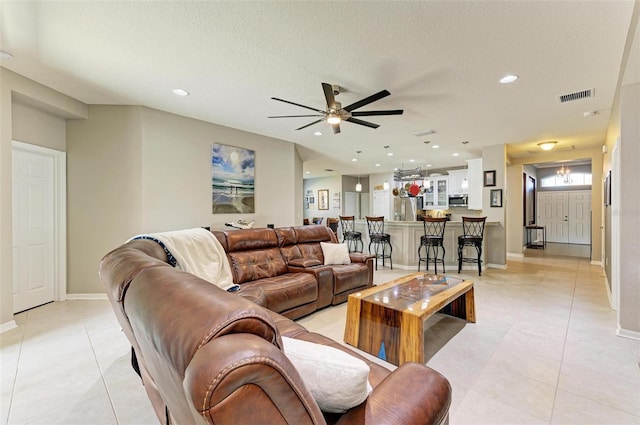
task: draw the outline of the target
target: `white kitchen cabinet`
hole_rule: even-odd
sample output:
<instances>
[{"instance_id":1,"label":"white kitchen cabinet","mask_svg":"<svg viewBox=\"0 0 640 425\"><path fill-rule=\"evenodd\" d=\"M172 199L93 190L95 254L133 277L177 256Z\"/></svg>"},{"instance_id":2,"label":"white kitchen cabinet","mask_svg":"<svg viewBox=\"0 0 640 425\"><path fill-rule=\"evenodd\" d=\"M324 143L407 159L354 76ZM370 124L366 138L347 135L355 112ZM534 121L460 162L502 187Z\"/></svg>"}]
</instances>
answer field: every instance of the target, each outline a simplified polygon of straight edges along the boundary
<instances>
[{"instance_id":1,"label":"white kitchen cabinet","mask_svg":"<svg viewBox=\"0 0 640 425\"><path fill-rule=\"evenodd\" d=\"M449 177L448 186L448 192L450 196L457 195L463 195L468 194L468 186L463 188L463 182L467 177L467 172L466 168L461 170L448 170Z\"/></svg>"},{"instance_id":2,"label":"white kitchen cabinet","mask_svg":"<svg viewBox=\"0 0 640 425\"><path fill-rule=\"evenodd\" d=\"M468 166L468 209L477 210L483 210L483 181L482 162L482 158L473 159L467 160Z\"/></svg>"},{"instance_id":3,"label":"white kitchen cabinet","mask_svg":"<svg viewBox=\"0 0 640 425\"><path fill-rule=\"evenodd\" d=\"M448 209L448 198L449 194L448 189L449 176L435 176L433 177L429 177L425 179L425 183L428 182L428 186L425 191L424 196L424 201L423 205L425 210L438 209Z\"/></svg>"}]
</instances>

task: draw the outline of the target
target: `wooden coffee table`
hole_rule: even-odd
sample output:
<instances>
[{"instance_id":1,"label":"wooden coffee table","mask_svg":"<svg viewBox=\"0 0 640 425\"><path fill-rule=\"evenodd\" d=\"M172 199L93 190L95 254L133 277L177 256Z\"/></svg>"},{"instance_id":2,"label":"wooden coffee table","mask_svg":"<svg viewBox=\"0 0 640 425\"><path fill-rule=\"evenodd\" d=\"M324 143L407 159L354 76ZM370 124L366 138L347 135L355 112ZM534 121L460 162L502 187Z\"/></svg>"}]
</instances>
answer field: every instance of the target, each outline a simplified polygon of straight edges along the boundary
<instances>
[{"instance_id":1,"label":"wooden coffee table","mask_svg":"<svg viewBox=\"0 0 640 425\"><path fill-rule=\"evenodd\" d=\"M428 275L424 273L416 273L349 295L344 341L351 345L396 365L411 361L424 363L424 321L435 313L440 312L462 318L475 324L474 290L472 281L438 275Z\"/></svg>"}]
</instances>

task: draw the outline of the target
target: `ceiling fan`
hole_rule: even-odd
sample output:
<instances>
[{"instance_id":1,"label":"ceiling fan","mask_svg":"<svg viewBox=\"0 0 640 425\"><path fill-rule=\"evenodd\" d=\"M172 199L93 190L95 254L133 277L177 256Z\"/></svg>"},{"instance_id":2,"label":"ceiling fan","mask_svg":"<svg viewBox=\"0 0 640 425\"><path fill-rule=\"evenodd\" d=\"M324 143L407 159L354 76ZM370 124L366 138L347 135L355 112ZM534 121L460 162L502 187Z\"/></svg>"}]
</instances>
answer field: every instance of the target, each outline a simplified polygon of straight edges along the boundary
<instances>
[{"instance_id":1,"label":"ceiling fan","mask_svg":"<svg viewBox=\"0 0 640 425\"><path fill-rule=\"evenodd\" d=\"M273 116L267 118L316 117L320 118L295 130L300 130L325 120L332 125L334 134L340 133L340 122L345 121L361 125L372 128L378 128L379 124L371 123L354 117L370 116L393 115L402 115L404 110L353 111L390 95L390 92L386 90L381 91L342 108L341 103L335 100L335 95L339 94L339 87L322 82L322 86L327 105L326 110L322 110L274 97L271 99L301 107L317 112L317 114L299 115Z\"/></svg>"}]
</instances>

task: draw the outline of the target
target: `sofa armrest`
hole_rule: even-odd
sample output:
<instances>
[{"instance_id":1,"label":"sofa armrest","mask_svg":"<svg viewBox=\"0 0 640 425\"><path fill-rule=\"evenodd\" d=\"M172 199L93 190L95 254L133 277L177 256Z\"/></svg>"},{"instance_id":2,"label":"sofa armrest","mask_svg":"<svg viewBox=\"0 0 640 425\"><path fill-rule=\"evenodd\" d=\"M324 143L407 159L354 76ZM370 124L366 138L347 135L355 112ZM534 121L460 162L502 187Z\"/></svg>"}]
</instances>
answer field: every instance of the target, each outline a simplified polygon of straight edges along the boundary
<instances>
[{"instance_id":1,"label":"sofa armrest","mask_svg":"<svg viewBox=\"0 0 640 425\"><path fill-rule=\"evenodd\" d=\"M322 413L294 367L278 346L262 338L249 334L230 334L213 339L196 351L184 373L183 387L195 421L190 423L233 424L245 423L250 424L265 423L265 419L272 424L316 424L323 423Z\"/></svg>"},{"instance_id":2,"label":"sofa armrest","mask_svg":"<svg viewBox=\"0 0 640 425\"><path fill-rule=\"evenodd\" d=\"M350 253L349 255L352 263L366 263L367 261L371 261L376 257L373 255L366 254L360 253Z\"/></svg>"},{"instance_id":3,"label":"sofa armrest","mask_svg":"<svg viewBox=\"0 0 640 425\"><path fill-rule=\"evenodd\" d=\"M300 258L296 258L298 259L289 260L288 264L289 266L306 268L311 267L322 265L322 262L316 259Z\"/></svg>"},{"instance_id":4,"label":"sofa armrest","mask_svg":"<svg viewBox=\"0 0 640 425\"><path fill-rule=\"evenodd\" d=\"M402 365L376 386L365 402L342 416L336 425L364 424L368 425L389 424L423 424L438 425L448 423L448 414L451 402L451 387L447 379L433 369L418 363L409 362Z\"/></svg>"},{"instance_id":5,"label":"sofa armrest","mask_svg":"<svg viewBox=\"0 0 640 425\"><path fill-rule=\"evenodd\" d=\"M334 293L334 284L333 271L330 266L301 267L296 267L289 265L288 270L289 273L309 273L313 275L318 283L318 288L317 309L322 308L331 304Z\"/></svg>"}]
</instances>

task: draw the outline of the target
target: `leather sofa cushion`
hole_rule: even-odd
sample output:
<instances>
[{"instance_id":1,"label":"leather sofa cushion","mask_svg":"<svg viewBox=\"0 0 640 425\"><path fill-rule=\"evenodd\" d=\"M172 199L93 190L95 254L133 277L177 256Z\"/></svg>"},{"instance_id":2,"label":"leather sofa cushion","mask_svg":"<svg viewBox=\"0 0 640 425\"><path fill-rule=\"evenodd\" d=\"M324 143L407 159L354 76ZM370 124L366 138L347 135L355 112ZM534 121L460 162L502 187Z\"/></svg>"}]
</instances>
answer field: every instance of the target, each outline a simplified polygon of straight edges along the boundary
<instances>
[{"instance_id":1,"label":"leather sofa cushion","mask_svg":"<svg viewBox=\"0 0 640 425\"><path fill-rule=\"evenodd\" d=\"M210 340L231 333L252 333L280 347L279 333L270 313L243 297L225 291L193 275L167 266L148 268L134 278L124 298L124 312L130 319L136 338L143 347L162 347L164 357L170 359L170 363L178 373L182 373L185 369L196 351ZM142 351L146 361L152 361L147 352Z\"/></svg>"},{"instance_id":2,"label":"leather sofa cushion","mask_svg":"<svg viewBox=\"0 0 640 425\"><path fill-rule=\"evenodd\" d=\"M302 254L300 248L296 245L286 245L288 246L280 247L280 251L284 258L287 263L293 265L291 262L298 259L302 259Z\"/></svg>"},{"instance_id":3,"label":"leather sofa cushion","mask_svg":"<svg viewBox=\"0 0 640 425\"><path fill-rule=\"evenodd\" d=\"M309 273L286 273L278 276L255 280L242 285L243 289L247 287L260 287L264 292L266 300L266 307L270 310L279 313L307 304L316 302L318 295L318 285L313 275Z\"/></svg>"},{"instance_id":4,"label":"leather sofa cushion","mask_svg":"<svg viewBox=\"0 0 640 425\"><path fill-rule=\"evenodd\" d=\"M322 249L319 242L315 243L306 243L297 245L300 250L302 257L306 259L314 259L319 261L324 265L324 257Z\"/></svg>"},{"instance_id":5,"label":"leather sofa cushion","mask_svg":"<svg viewBox=\"0 0 640 425\"><path fill-rule=\"evenodd\" d=\"M263 249L277 247L278 245L278 241L275 230L266 228L268 229L247 229L240 231L226 231L225 233L227 245L226 249L228 253L240 251Z\"/></svg>"},{"instance_id":6,"label":"leather sofa cushion","mask_svg":"<svg viewBox=\"0 0 640 425\"><path fill-rule=\"evenodd\" d=\"M321 225L309 225L294 228L297 238L297 244L304 244L312 242L337 242L337 238L333 232L329 227Z\"/></svg>"},{"instance_id":7,"label":"leather sofa cushion","mask_svg":"<svg viewBox=\"0 0 640 425\"><path fill-rule=\"evenodd\" d=\"M274 247L269 249L261 249L253 251L229 252L228 256L233 276L234 283L239 284L277 276L282 274L287 273L287 266L284 259L281 254L279 249Z\"/></svg>"},{"instance_id":8,"label":"leather sofa cushion","mask_svg":"<svg viewBox=\"0 0 640 425\"><path fill-rule=\"evenodd\" d=\"M297 237L296 232L293 227L286 227L282 228L275 229L276 235L277 235L278 243L280 247L297 244Z\"/></svg>"}]
</instances>

